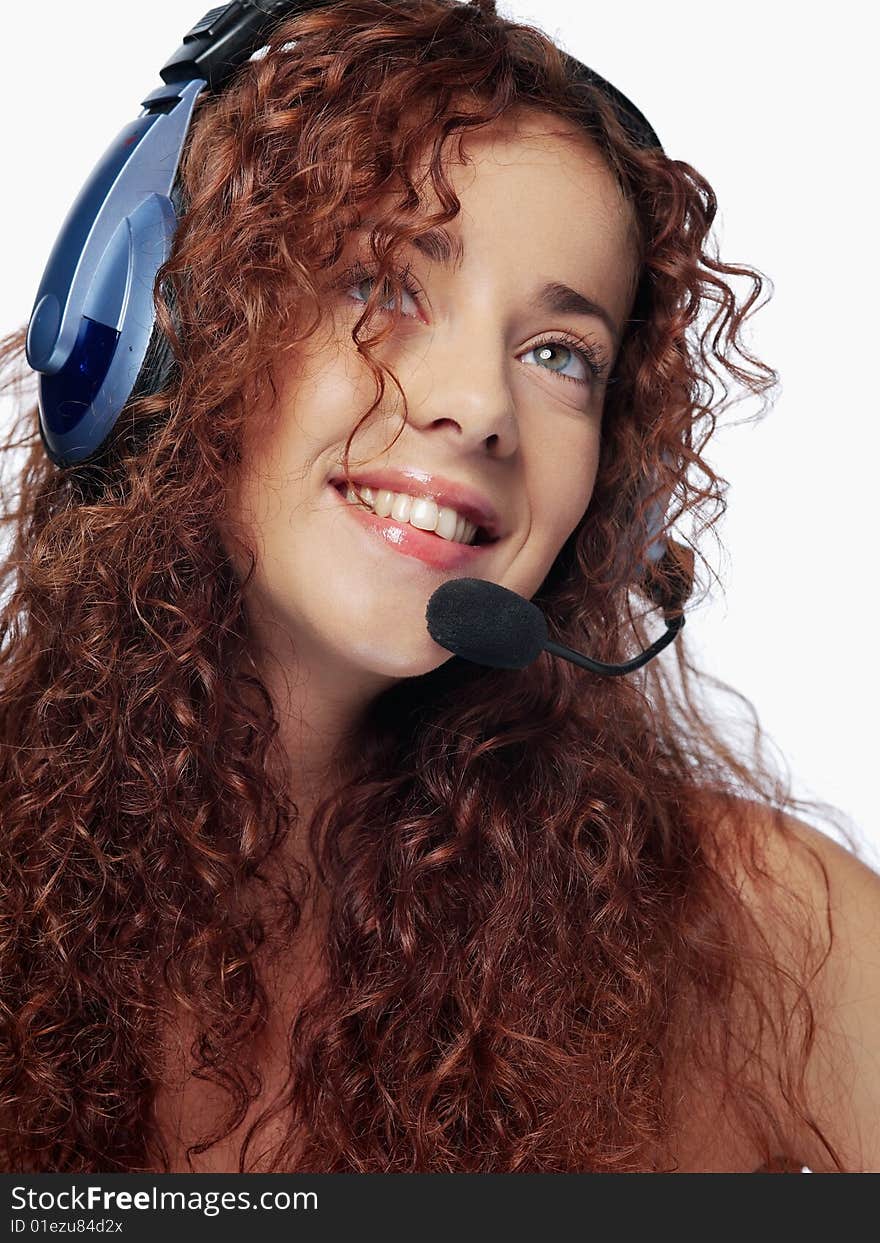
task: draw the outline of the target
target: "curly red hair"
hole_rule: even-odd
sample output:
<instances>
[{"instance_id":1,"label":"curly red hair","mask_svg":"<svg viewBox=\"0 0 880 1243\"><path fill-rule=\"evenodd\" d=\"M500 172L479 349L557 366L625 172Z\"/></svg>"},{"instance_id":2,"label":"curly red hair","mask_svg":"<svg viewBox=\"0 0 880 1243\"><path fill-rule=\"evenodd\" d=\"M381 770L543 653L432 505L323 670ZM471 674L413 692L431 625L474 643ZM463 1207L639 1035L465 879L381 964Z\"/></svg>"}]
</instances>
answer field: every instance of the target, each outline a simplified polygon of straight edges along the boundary
<instances>
[{"instance_id":1,"label":"curly red hair","mask_svg":"<svg viewBox=\"0 0 880 1243\"><path fill-rule=\"evenodd\" d=\"M373 231L383 275L395 290L397 246L460 210L444 169L450 143L517 106L538 108L579 123L601 149L635 215L640 245L639 283L605 403L600 466L590 507L535 596L555 641L615 661L648 635L651 603L635 576L645 550L645 507L671 492L669 524L690 517L697 542L726 510L725 485L703 455L734 382L766 407L777 373L748 353L741 330L764 288L760 273L710 253L715 194L691 165L634 145L605 95L572 77L570 63L541 30L500 18L491 2L350 0L288 19L221 94L200 100L175 191L183 219L156 287L158 327L141 383L99 459L59 470L45 457L27 392L5 450L21 449L0 619L0 916L2 1168L18 1171L165 1171L171 1166L154 1110L165 1067L164 1025L175 1012L192 1016L200 1073L230 1094L225 1126L188 1150L199 1153L240 1125L262 1085L246 1054L270 1010L260 954L273 934L292 947L314 877L329 896L323 978L289 1031L290 1078L270 1117L283 1134L260 1169L338 1172L561 1172L674 1168L675 1089L681 1066L706 1069L769 1161L793 1125L815 1127L800 1091L814 1020L805 988L815 946L804 925L800 975L774 958L738 887L743 867L758 881L761 861L720 812L753 801L783 814L799 804L771 764L755 716L753 755L741 757L711 721L684 637L635 676L601 679L546 655L519 672L483 668L456 658L377 697L361 727L359 765L302 824L270 694L248 663L250 636L243 590L222 547L229 495L278 355L307 341L320 319L322 280L364 207L394 189L398 196ZM315 863L283 878L274 919L253 899L292 828L308 836ZM380 405L387 376L371 349L395 323L365 341L374 295L353 333ZM429 216L408 172L425 149L442 212ZM6 374L21 383L21 332L2 343ZM251 1127L238 1166L247 1170L261 1131ZM769 1031L779 1056L758 1056Z\"/></svg>"}]
</instances>

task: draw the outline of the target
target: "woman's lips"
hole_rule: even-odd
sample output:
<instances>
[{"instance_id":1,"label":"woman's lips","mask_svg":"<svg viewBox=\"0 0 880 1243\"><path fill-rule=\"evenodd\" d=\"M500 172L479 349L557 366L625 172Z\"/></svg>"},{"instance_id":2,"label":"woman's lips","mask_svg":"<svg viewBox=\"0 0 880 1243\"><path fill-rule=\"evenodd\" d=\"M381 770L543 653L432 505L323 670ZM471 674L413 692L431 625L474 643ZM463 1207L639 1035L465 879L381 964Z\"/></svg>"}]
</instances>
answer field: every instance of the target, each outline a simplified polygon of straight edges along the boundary
<instances>
[{"instance_id":1,"label":"woman's lips","mask_svg":"<svg viewBox=\"0 0 880 1243\"><path fill-rule=\"evenodd\" d=\"M480 557L498 541L476 545L469 545L447 540L433 533L421 530L408 523L402 523L391 518L383 518L359 505L348 502L340 488L332 483L327 485L339 503L350 511L353 518L367 534L380 541L387 547L439 570L451 570L479 563Z\"/></svg>"}]
</instances>

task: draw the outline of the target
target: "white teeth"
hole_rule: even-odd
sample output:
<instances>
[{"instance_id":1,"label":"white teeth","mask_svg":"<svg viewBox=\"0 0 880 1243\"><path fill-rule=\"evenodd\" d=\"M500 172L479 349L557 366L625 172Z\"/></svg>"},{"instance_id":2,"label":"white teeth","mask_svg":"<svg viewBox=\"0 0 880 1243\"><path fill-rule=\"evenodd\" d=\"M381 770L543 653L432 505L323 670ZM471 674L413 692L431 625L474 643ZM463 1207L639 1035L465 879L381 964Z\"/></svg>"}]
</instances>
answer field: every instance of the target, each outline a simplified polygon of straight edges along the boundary
<instances>
[{"instance_id":1,"label":"white teeth","mask_svg":"<svg viewBox=\"0 0 880 1243\"><path fill-rule=\"evenodd\" d=\"M448 507L440 506L432 499L394 492L387 489L375 489L362 485L361 490L364 499L379 517L393 517L395 521L408 523L422 530L433 532L439 536L452 542L472 544L479 527ZM359 504L358 499L352 487L347 487L346 498L350 503Z\"/></svg>"}]
</instances>

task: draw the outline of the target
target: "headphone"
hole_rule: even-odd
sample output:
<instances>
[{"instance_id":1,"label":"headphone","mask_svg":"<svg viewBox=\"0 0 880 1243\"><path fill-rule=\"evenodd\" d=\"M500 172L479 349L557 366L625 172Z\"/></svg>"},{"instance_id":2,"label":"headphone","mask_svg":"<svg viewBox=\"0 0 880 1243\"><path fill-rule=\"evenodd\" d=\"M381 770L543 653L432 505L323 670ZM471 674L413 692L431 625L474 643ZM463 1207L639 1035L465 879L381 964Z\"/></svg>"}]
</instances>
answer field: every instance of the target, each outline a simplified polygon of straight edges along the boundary
<instances>
[{"instance_id":1,"label":"headphone","mask_svg":"<svg viewBox=\"0 0 880 1243\"><path fill-rule=\"evenodd\" d=\"M156 272L169 256L178 218L171 194L196 102L203 91L220 91L238 68L265 44L272 28L289 16L332 4L332 0L236 0L209 10L184 36L182 44L160 69L162 83L142 100L143 113L123 128L93 170L70 209L54 245L36 295L27 331L26 353L29 366L38 373L39 432L47 455L59 468L84 463L99 454L135 389L153 337L155 318L153 295ZM668 502L655 501L646 512L649 545L638 573L644 588L663 609L680 605L691 592L693 560L690 550L660 535ZM598 87L611 103L620 121L637 146L662 149L659 139L642 113L613 85L566 52L561 54L574 77ZM663 562L666 591L651 571ZM669 595L670 568L678 587Z\"/></svg>"}]
</instances>

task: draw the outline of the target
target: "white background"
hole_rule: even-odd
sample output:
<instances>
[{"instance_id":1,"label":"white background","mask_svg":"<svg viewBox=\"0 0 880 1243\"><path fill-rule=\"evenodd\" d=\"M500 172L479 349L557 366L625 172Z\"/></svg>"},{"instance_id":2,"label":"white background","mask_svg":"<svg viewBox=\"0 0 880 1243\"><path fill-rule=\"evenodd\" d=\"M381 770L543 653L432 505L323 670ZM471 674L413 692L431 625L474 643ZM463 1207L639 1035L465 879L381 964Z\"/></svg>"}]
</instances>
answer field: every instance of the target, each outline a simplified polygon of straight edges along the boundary
<instances>
[{"instance_id":1,"label":"white background","mask_svg":"<svg viewBox=\"0 0 880 1243\"><path fill-rule=\"evenodd\" d=\"M720 563L711 538L704 549L725 585L689 617L686 635L703 666L748 697L796 776L796 793L826 799L849 815L864 840L866 857L880 870L880 826L873 783L878 682L875 633L877 401L872 359L876 360L876 107L872 91L874 48L866 8L850 0L828 9L740 0L735 8L681 0L586 6L579 0L499 0L503 15L536 24L631 97L655 127L669 156L693 164L713 186L721 206L715 227L723 260L754 265L773 280L775 295L751 323L750 348L782 373L782 393L765 421L721 430L707 451L712 467L730 482L728 513L717 528L728 554ZM58 0L5 15L0 101L5 188L0 201L4 273L0 289L0 333L26 322L46 258L69 204L97 158L159 80L158 69L211 1L155 0L140 6L128 0ZM725 417L731 423L756 409L746 402Z\"/></svg>"}]
</instances>

